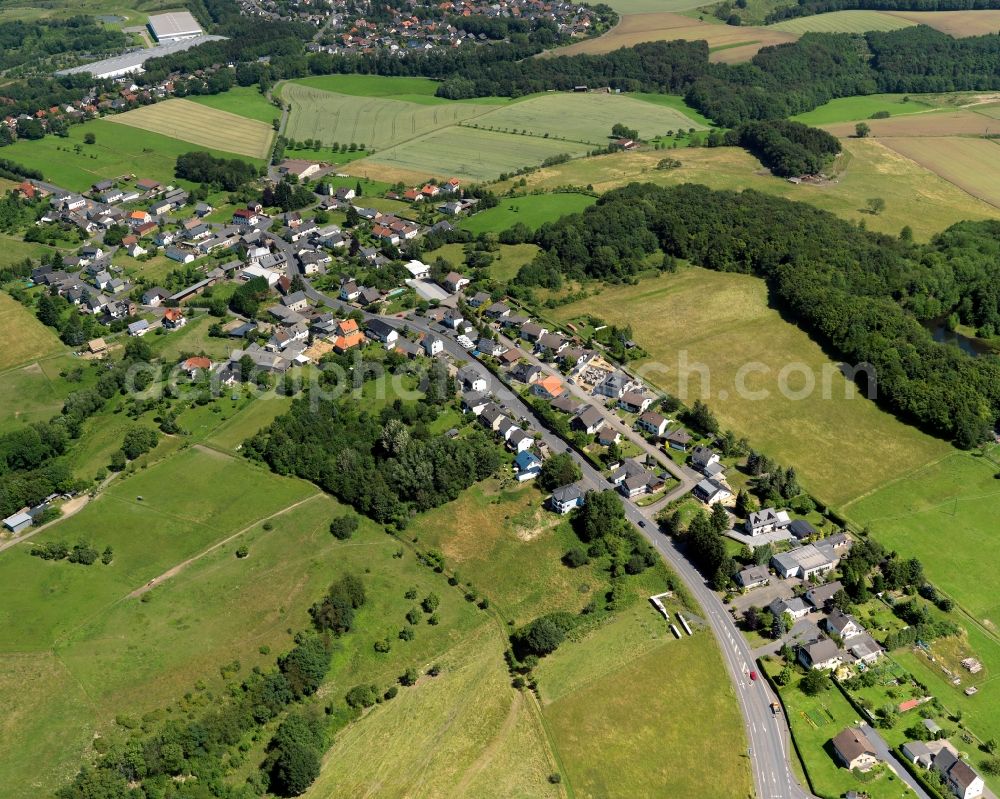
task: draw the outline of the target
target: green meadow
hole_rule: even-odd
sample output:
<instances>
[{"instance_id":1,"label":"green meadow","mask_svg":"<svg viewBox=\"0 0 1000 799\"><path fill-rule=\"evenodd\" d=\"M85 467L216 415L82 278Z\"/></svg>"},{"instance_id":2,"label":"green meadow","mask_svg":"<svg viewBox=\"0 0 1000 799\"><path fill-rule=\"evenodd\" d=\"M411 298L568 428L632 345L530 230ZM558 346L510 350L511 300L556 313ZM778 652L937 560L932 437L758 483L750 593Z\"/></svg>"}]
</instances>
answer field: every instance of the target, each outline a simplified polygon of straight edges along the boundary
<instances>
[{"instance_id":1,"label":"green meadow","mask_svg":"<svg viewBox=\"0 0 1000 799\"><path fill-rule=\"evenodd\" d=\"M532 230L536 230L544 224L555 221L563 216L579 212L596 202L596 198L585 194L565 193L551 193L509 198L502 198L497 206L473 215L461 221L458 226L475 234L487 232L499 233L520 222Z\"/></svg>"}]
</instances>

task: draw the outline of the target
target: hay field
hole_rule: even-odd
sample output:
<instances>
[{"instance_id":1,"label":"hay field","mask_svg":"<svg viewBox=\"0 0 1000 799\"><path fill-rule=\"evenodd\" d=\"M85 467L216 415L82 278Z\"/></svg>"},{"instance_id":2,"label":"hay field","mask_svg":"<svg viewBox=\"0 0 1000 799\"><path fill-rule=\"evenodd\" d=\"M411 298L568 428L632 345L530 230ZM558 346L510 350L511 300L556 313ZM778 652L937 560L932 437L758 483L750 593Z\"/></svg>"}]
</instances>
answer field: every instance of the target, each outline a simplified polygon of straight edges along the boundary
<instances>
[{"instance_id":1,"label":"hay field","mask_svg":"<svg viewBox=\"0 0 1000 799\"><path fill-rule=\"evenodd\" d=\"M728 63L749 60L761 47L795 41L799 36L769 27L737 27L721 24L710 24L676 13L644 13L625 16L617 26L599 38L587 40L550 52L559 55L571 55L580 53L595 54L607 53L623 47L631 47L639 43L663 40L706 40L711 51L710 60Z\"/></svg>"},{"instance_id":2,"label":"hay field","mask_svg":"<svg viewBox=\"0 0 1000 799\"><path fill-rule=\"evenodd\" d=\"M20 364L56 353L65 349L54 331L37 320L32 312L4 292L0 292L0 336L4 343L0 358L0 371L4 371Z\"/></svg>"},{"instance_id":3,"label":"hay field","mask_svg":"<svg viewBox=\"0 0 1000 799\"><path fill-rule=\"evenodd\" d=\"M1000 208L1000 145L993 140L957 137L938 138L934 137L911 137L907 138L886 138L881 141L893 150L923 166L972 195ZM1000 129L1000 120L996 125Z\"/></svg>"},{"instance_id":4,"label":"hay field","mask_svg":"<svg viewBox=\"0 0 1000 799\"><path fill-rule=\"evenodd\" d=\"M929 136L933 137L962 135L981 136L986 135L991 129L995 132L998 126L995 120L970 110L957 110L953 111L930 111L926 113L910 114L883 119L865 120L870 128L870 136L876 138L891 137ZM834 135L840 137L854 136L855 127L853 123L837 123L821 126Z\"/></svg>"},{"instance_id":5,"label":"hay field","mask_svg":"<svg viewBox=\"0 0 1000 799\"><path fill-rule=\"evenodd\" d=\"M956 38L996 33L1000 30L1000 10L963 10L959 11L891 11L886 13L917 24L927 25Z\"/></svg>"},{"instance_id":6,"label":"hay field","mask_svg":"<svg viewBox=\"0 0 1000 799\"><path fill-rule=\"evenodd\" d=\"M607 288L593 297L558 308L552 315L564 322L590 313L610 324L631 324L636 341L649 352L649 358L637 365L652 383L691 402L700 397L713 409L723 426L750 437L756 447L785 464L793 464L804 486L821 500L836 507L955 451L947 444L902 423L853 390L831 360L809 336L769 306L766 282L754 277L691 268L675 274L642 281L636 286ZM790 364L803 364L815 381L815 390L800 399L782 392L778 374ZM708 380L703 380L693 368L686 386L681 378L683 355L688 363L708 366ZM752 362L761 365L746 375L742 390L738 381L741 368ZM801 373L788 379L788 388L798 390L805 384Z\"/></svg>"},{"instance_id":7,"label":"hay field","mask_svg":"<svg viewBox=\"0 0 1000 799\"><path fill-rule=\"evenodd\" d=\"M902 17L876 11L858 10L832 12L787 20L767 26L772 29L801 35L808 32L831 33L861 33L871 31L889 31L912 26L918 24Z\"/></svg>"},{"instance_id":8,"label":"hay field","mask_svg":"<svg viewBox=\"0 0 1000 799\"><path fill-rule=\"evenodd\" d=\"M917 240L926 240L952 224L965 219L1000 218L997 208L974 197L925 168L873 139L845 139L842 143L845 149L835 181L821 185L794 185L771 176L755 158L739 148L682 148L670 152L683 163L679 169L664 171L654 169L665 151L623 153L578 160L538 171L526 177L527 190L552 189L560 186L593 184L595 190L601 192L635 181L650 181L664 186L686 182L700 183L716 189L741 190L749 188L812 204L853 221L864 221L869 229L896 235L904 225L910 226ZM870 197L882 197L888 206L876 217L866 212L865 203ZM512 183L502 183L496 188L502 192L511 187Z\"/></svg>"},{"instance_id":9,"label":"hay field","mask_svg":"<svg viewBox=\"0 0 1000 799\"><path fill-rule=\"evenodd\" d=\"M572 140L602 146L608 144L612 125L620 122L639 131L640 138L649 139L671 130L707 127L672 108L634 99L627 96L592 93L555 93L530 99L499 108L464 124L484 129L523 131L535 136Z\"/></svg>"},{"instance_id":10,"label":"hay field","mask_svg":"<svg viewBox=\"0 0 1000 799\"><path fill-rule=\"evenodd\" d=\"M565 153L574 156L585 155L590 148L586 145L569 141L559 141L533 136L525 136L478 130L465 126L451 126L434 131L391 148L383 150L370 157L351 165L353 174L364 174L388 181L393 170L399 169L409 173L443 177L454 176L471 180L487 180L528 165L537 165L547 158ZM379 167L386 167L386 172L381 172Z\"/></svg>"},{"instance_id":11,"label":"hay field","mask_svg":"<svg viewBox=\"0 0 1000 799\"><path fill-rule=\"evenodd\" d=\"M265 158L269 153L273 130L269 124L183 99L175 98L117 115L107 117L107 121L160 134L201 146L256 158Z\"/></svg>"},{"instance_id":12,"label":"hay field","mask_svg":"<svg viewBox=\"0 0 1000 799\"><path fill-rule=\"evenodd\" d=\"M289 82L282 87L282 97L292 106L286 134L293 139L320 139L324 145L353 142L366 145L369 149L380 150L482 114L491 107L480 104L459 103L426 104L383 98L344 95Z\"/></svg>"}]
</instances>

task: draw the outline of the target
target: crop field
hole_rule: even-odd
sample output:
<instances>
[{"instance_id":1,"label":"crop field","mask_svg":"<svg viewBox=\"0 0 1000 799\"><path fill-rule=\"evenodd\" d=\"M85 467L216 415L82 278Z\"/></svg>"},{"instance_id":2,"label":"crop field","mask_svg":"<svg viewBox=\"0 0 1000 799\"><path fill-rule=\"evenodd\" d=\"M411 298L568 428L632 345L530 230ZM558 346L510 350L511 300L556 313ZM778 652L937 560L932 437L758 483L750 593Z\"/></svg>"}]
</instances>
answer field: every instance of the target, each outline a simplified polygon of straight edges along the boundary
<instances>
[{"instance_id":1,"label":"crop field","mask_svg":"<svg viewBox=\"0 0 1000 799\"><path fill-rule=\"evenodd\" d=\"M526 177L527 189L553 189L560 186L592 184L599 193L635 181L647 181L665 185L691 181L719 189L740 191L748 188L815 205L847 219L864 222L870 229L897 235L903 226L910 225L916 239L926 240L952 224L965 219L1000 218L997 208L972 196L911 160L902 156L874 139L846 139L841 142L845 150L835 181L819 185L794 185L769 175L755 158L738 148L680 149L670 152L683 163L677 170L656 170L656 163L667 153L663 151L622 153L579 160L540 170ZM886 201L886 209L876 217L865 209L867 198L880 197ZM500 183L497 191L504 191L511 183Z\"/></svg>"},{"instance_id":2,"label":"crop field","mask_svg":"<svg viewBox=\"0 0 1000 799\"><path fill-rule=\"evenodd\" d=\"M995 120L970 110L944 110L917 114L896 116L885 119L865 120L870 128L870 136L875 138L892 137L940 136L968 135L984 136L992 129L995 133L998 126ZM854 123L836 123L822 126L834 135L841 137L853 136L855 132Z\"/></svg>"},{"instance_id":3,"label":"crop field","mask_svg":"<svg viewBox=\"0 0 1000 799\"><path fill-rule=\"evenodd\" d=\"M651 382L689 402L700 397L708 403L724 426L752 439L756 447L785 464L794 465L803 485L821 500L836 507L946 455L954 449L902 423L857 393L817 344L768 305L766 284L758 278L690 268L680 273L641 281L637 286L609 288L588 299L560 307L553 315L565 322L589 313L613 324L632 325L636 341L650 354L639 366ZM788 364L803 364L815 380L815 390L798 400L787 395L804 388L803 376L788 379L789 392L781 393L778 374ZM750 362L764 365L748 375L742 391L736 384L737 371ZM679 377L683 364L692 365L686 387ZM707 382L694 367L697 363L707 366Z\"/></svg>"},{"instance_id":4,"label":"crop field","mask_svg":"<svg viewBox=\"0 0 1000 799\"><path fill-rule=\"evenodd\" d=\"M861 33L871 31L889 31L912 26L916 23L901 17L878 11L858 10L847 10L814 15L786 20L767 26L771 29L799 35L810 32L827 33Z\"/></svg>"},{"instance_id":5,"label":"crop field","mask_svg":"<svg viewBox=\"0 0 1000 799\"><path fill-rule=\"evenodd\" d=\"M52 329L42 324L31 311L4 292L0 292L0 339L4 342L0 358L0 373L12 367L62 351L65 347Z\"/></svg>"},{"instance_id":6,"label":"crop field","mask_svg":"<svg viewBox=\"0 0 1000 799\"><path fill-rule=\"evenodd\" d=\"M642 42L680 40L706 40L711 51L710 60L731 63L749 60L761 47L795 41L797 36L771 27L731 26L704 22L676 13L638 13L623 17L616 27L599 38L585 40L551 52L560 55L571 55L580 53L595 54L608 53L623 47L631 47Z\"/></svg>"},{"instance_id":7,"label":"crop field","mask_svg":"<svg viewBox=\"0 0 1000 799\"><path fill-rule=\"evenodd\" d=\"M263 96L256 87L247 87L235 86L225 92L214 95L191 95L188 99L192 102L211 108L266 123L270 126L273 120L280 118L280 111Z\"/></svg>"},{"instance_id":8,"label":"crop field","mask_svg":"<svg viewBox=\"0 0 1000 799\"><path fill-rule=\"evenodd\" d=\"M958 137L939 138L927 137L885 138L881 140L886 146L926 168L970 194L1000 208L1000 146L993 140ZM1000 129L1000 120L996 124Z\"/></svg>"},{"instance_id":9,"label":"crop field","mask_svg":"<svg viewBox=\"0 0 1000 799\"><path fill-rule=\"evenodd\" d=\"M886 94L874 94L834 99L810 111L792 117L792 119L812 126L827 125L835 123L861 121L869 120L872 115L879 112L886 112L891 116L897 116L925 112L931 110L935 107L933 103L922 100L920 95Z\"/></svg>"},{"instance_id":10,"label":"crop field","mask_svg":"<svg viewBox=\"0 0 1000 799\"><path fill-rule=\"evenodd\" d=\"M961 11L933 11L929 12L913 11L895 11L887 13L917 24L927 25L957 38L990 34L1000 32L1000 10L965 10Z\"/></svg>"},{"instance_id":11,"label":"crop field","mask_svg":"<svg viewBox=\"0 0 1000 799\"><path fill-rule=\"evenodd\" d=\"M457 226L476 234L486 232L501 232L520 222L530 229L535 230L545 223L552 222L563 216L579 212L596 202L596 198L589 195L563 192L524 196L502 200L499 205L476 214L460 222Z\"/></svg>"},{"instance_id":12,"label":"crop field","mask_svg":"<svg viewBox=\"0 0 1000 799\"><path fill-rule=\"evenodd\" d=\"M282 96L291 106L287 135L298 140L319 139L326 145L337 143L364 143L368 149L381 150L481 114L490 106L448 102L428 104L378 97L368 97L360 99L356 96L339 94L295 83L287 83L282 88Z\"/></svg>"},{"instance_id":13,"label":"crop field","mask_svg":"<svg viewBox=\"0 0 1000 799\"><path fill-rule=\"evenodd\" d=\"M479 130L463 126L452 126L438 130L383 151L352 165L346 170L355 174L370 174L377 177L383 177L379 170L386 167L385 180L396 168L411 173L443 177L455 176L469 180L492 180L502 173L513 171L524 166L537 165L547 158L563 154L574 156L584 155L589 149L586 144Z\"/></svg>"},{"instance_id":14,"label":"crop field","mask_svg":"<svg viewBox=\"0 0 1000 799\"><path fill-rule=\"evenodd\" d=\"M742 727L730 685L710 634L702 631L680 640L664 636L666 625L649 606L637 606L625 614L647 616L648 629L629 630L639 623L630 618L603 626L581 642L566 645L545 661L539 669L541 691L555 690L556 699L544 699L543 713L575 795L582 798L652 796L703 797L708 784L714 797L747 797L752 791ZM706 750L714 753L708 760L698 754ZM699 723L690 724L695 707Z\"/></svg>"},{"instance_id":15,"label":"crop field","mask_svg":"<svg viewBox=\"0 0 1000 799\"><path fill-rule=\"evenodd\" d=\"M128 174L154 179L164 183L177 183L174 171L177 156L195 149L191 143L137 128L101 119L70 126L68 138L50 137L34 141L22 140L6 147L3 156L41 172L48 180L72 191L85 191L97 180ZM92 145L83 144L86 133L95 133L96 143ZM233 157L233 153L221 150L209 150L214 156ZM80 145L80 152L76 152L75 145Z\"/></svg>"},{"instance_id":16,"label":"crop field","mask_svg":"<svg viewBox=\"0 0 1000 799\"><path fill-rule=\"evenodd\" d=\"M590 144L604 146L609 143L612 125L619 122L638 130L641 139L651 139L671 130L706 127L675 109L633 99L627 96L592 93L555 93L518 102L492 111L466 124L480 128L514 132L526 132L531 135L585 142Z\"/></svg>"},{"instance_id":17,"label":"crop field","mask_svg":"<svg viewBox=\"0 0 1000 799\"><path fill-rule=\"evenodd\" d=\"M170 137L201 146L261 159L268 156L274 129L268 123L180 98L175 98L108 117L109 122L128 126Z\"/></svg>"}]
</instances>

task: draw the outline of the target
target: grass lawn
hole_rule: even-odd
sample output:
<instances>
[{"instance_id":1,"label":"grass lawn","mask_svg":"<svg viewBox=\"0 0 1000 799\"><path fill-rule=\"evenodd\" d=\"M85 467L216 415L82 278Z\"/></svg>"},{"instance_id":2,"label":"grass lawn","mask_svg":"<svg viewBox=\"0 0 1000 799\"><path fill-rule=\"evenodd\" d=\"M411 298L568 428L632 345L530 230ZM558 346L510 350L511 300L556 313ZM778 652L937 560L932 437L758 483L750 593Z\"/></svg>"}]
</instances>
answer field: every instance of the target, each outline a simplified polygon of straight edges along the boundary
<instances>
[{"instance_id":1,"label":"grass lawn","mask_svg":"<svg viewBox=\"0 0 1000 799\"><path fill-rule=\"evenodd\" d=\"M273 120L280 118L280 110L270 103L265 96L260 93L256 87L245 87L235 86L224 93L213 95L191 95L187 99L193 102L212 108L271 124Z\"/></svg>"},{"instance_id":2,"label":"grass lawn","mask_svg":"<svg viewBox=\"0 0 1000 799\"><path fill-rule=\"evenodd\" d=\"M792 119L812 126L864 120L879 112L887 112L892 116L925 112L935 107L920 100L920 96L897 94L874 94L872 95L838 98L830 101L810 111L792 117Z\"/></svg>"},{"instance_id":3,"label":"grass lawn","mask_svg":"<svg viewBox=\"0 0 1000 799\"><path fill-rule=\"evenodd\" d=\"M234 339L210 337L208 331L212 324L220 320L206 313L202 313L189 319L188 323L180 329L159 335L153 335L148 339L156 356L161 358L170 365L186 356L204 354L216 361L225 360L234 348Z\"/></svg>"},{"instance_id":4,"label":"grass lawn","mask_svg":"<svg viewBox=\"0 0 1000 799\"><path fill-rule=\"evenodd\" d=\"M956 222L968 219L1000 219L1000 210L974 197L925 168L873 139L846 139L841 141L846 153L840 156L836 181L823 185L794 185L768 174L757 160L744 151L728 147L621 153L575 160L555 167L541 169L526 177L527 190L548 190L567 185L592 185L599 193L637 180L667 185L689 182L700 183L715 189L740 190L750 188L790 199L809 203L856 222L864 221L868 229L895 235L905 226L910 225L917 240L925 240ZM875 217L867 211L864 204L870 197L882 197L886 202L886 210ZM671 170L656 170L657 163L668 154L682 161L682 167ZM497 184L497 193L507 191L513 181ZM940 114L928 114L925 118L938 118Z\"/></svg>"},{"instance_id":5,"label":"grass lawn","mask_svg":"<svg viewBox=\"0 0 1000 799\"><path fill-rule=\"evenodd\" d=\"M287 411L291 403L291 398L274 395L269 393L253 400L234 415L222 422L211 434L205 442L210 446L220 449L234 451L249 437L270 424L273 420Z\"/></svg>"},{"instance_id":6,"label":"grass lawn","mask_svg":"<svg viewBox=\"0 0 1000 799\"><path fill-rule=\"evenodd\" d=\"M85 191L98 180L132 174L168 183L188 185L174 177L175 157L186 152L207 149L160 134L104 120L93 120L80 125L70 126L68 139L50 136L40 140L21 140L5 149L5 157L42 172L46 179L72 191ZM88 133L96 134L95 145L83 145L83 137ZM207 150L218 157L233 157L233 153L220 150ZM73 150L76 144L82 145L80 155ZM263 161L247 158L259 166Z\"/></svg>"},{"instance_id":7,"label":"grass lawn","mask_svg":"<svg viewBox=\"0 0 1000 799\"><path fill-rule=\"evenodd\" d=\"M27 258L37 260L44 254L53 252L55 248L39 243L28 242L6 235L0 234L0 267L20 262Z\"/></svg>"},{"instance_id":8,"label":"grass lawn","mask_svg":"<svg viewBox=\"0 0 1000 799\"><path fill-rule=\"evenodd\" d=\"M622 633L626 624L611 623L594 632L589 640L563 645L540 670L542 685L547 673L555 672L557 687L567 682L568 691L544 706L543 713L575 796L582 798L654 796L705 797L705 785L712 785L711 796L741 799L753 793L741 722L732 691L710 633L702 631L680 640L664 639L654 629ZM614 663L605 674L595 673L609 656ZM665 628L665 622L657 615L650 624ZM634 611L655 616L648 606ZM614 648L626 641L625 656Z\"/></svg>"},{"instance_id":9,"label":"grass lawn","mask_svg":"<svg viewBox=\"0 0 1000 799\"><path fill-rule=\"evenodd\" d=\"M513 198L503 198L498 205L464 219L458 226L475 234L486 232L502 232L520 221L534 231L544 224L583 210L596 202L596 198L585 194L565 193L551 193Z\"/></svg>"},{"instance_id":10,"label":"grass lawn","mask_svg":"<svg viewBox=\"0 0 1000 799\"><path fill-rule=\"evenodd\" d=\"M847 790L865 791L874 799L890 799L904 795L914 796L900 779L888 771L883 771L872 782L861 782L847 769L840 766L833 752L831 740L846 727L856 725L860 720L857 713L844 696L832 686L817 696L809 697L798 688L799 676L780 692L785 712L813 790L822 796L843 796ZM777 668L772 662L766 665L771 669Z\"/></svg>"},{"instance_id":11,"label":"grass lawn","mask_svg":"<svg viewBox=\"0 0 1000 799\"><path fill-rule=\"evenodd\" d=\"M995 631L1000 628L1000 595L982 588L994 581L1000 552L1000 542L994 534L996 513L1000 503L1000 485L994 477L998 470L996 447L987 459L978 454L957 452L899 479L844 507L844 514L859 526L870 526L876 537L888 547L919 558L924 565L929 579L948 593L978 621ZM947 546L942 546L942 536L947 538Z\"/></svg>"},{"instance_id":12,"label":"grass lawn","mask_svg":"<svg viewBox=\"0 0 1000 799\"><path fill-rule=\"evenodd\" d=\"M641 281L637 286L608 288L587 299L558 308L552 315L565 322L589 313L609 323L632 326L635 339L650 355L638 365L650 381L689 402L700 397L708 403L724 426L750 438L755 446L780 462L794 466L804 486L823 501L836 507L954 451L950 446L900 422L857 393L809 336L768 306L766 284L756 277L689 268L679 273ZM814 376L816 389L803 399L792 399L780 393L778 376L786 364L804 363ZM740 368L752 362L764 365L746 375L743 391L736 382ZM788 388L799 391L803 386L801 375L789 378ZM710 379L703 380L696 364L706 365ZM682 366L690 376L685 387L679 377ZM829 387L828 399L823 398L824 375ZM869 442L880 441L876 451Z\"/></svg>"},{"instance_id":13,"label":"grass lawn","mask_svg":"<svg viewBox=\"0 0 1000 799\"><path fill-rule=\"evenodd\" d=\"M46 357L67 350L54 331L40 322L31 311L4 292L0 292L0 339L4 342L0 360L0 372L21 364Z\"/></svg>"},{"instance_id":14,"label":"grass lawn","mask_svg":"<svg viewBox=\"0 0 1000 799\"><path fill-rule=\"evenodd\" d=\"M24 366L14 367L0 373L0 434L30 423L49 419L59 414L66 396L72 392L89 387L96 379L96 373L88 367L86 363L71 355L56 355L39 360ZM84 366L83 379L79 382L72 382L62 379L58 373L79 366Z\"/></svg>"}]
</instances>

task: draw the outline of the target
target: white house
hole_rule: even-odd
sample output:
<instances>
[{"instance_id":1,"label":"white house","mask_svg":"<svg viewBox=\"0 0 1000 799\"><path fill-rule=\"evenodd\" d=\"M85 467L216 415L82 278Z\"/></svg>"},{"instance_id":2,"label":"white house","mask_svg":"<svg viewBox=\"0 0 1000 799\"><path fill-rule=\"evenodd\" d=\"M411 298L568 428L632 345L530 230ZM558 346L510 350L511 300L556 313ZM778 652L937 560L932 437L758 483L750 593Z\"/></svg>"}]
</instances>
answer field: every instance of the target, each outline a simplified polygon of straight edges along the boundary
<instances>
[{"instance_id":1,"label":"white house","mask_svg":"<svg viewBox=\"0 0 1000 799\"><path fill-rule=\"evenodd\" d=\"M584 492L575 483L555 489L552 493L550 500L550 505L553 510L563 515L584 504Z\"/></svg>"}]
</instances>

